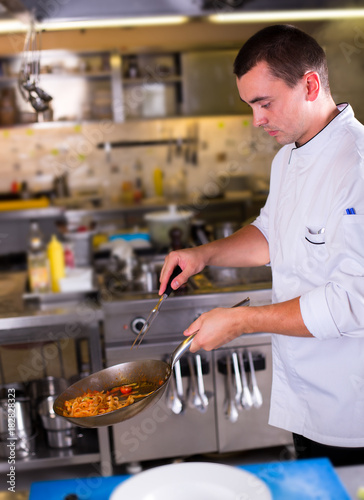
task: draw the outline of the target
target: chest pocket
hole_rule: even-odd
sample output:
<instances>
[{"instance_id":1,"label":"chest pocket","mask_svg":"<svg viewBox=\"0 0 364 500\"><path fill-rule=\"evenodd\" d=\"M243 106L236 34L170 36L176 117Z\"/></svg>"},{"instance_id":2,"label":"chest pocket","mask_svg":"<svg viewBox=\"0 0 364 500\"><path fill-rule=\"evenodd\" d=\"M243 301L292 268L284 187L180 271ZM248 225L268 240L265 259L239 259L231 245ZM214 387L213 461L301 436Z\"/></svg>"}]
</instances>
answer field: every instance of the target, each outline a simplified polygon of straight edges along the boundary
<instances>
[{"instance_id":1,"label":"chest pocket","mask_svg":"<svg viewBox=\"0 0 364 500\"><path fill-rule=\"evenodd\" d=\"M324 229L321 233L320 231L319 233L320 229L311 229L307 227L305 227L305 240L309 243L313 245L324 245L325 243L325 234Z\"/></svg>"},{"instance_id":2,"label":"chest pocket","mask_svg":"<svg viewBox=\"0 0 364 500\"><path fill-rule=\"evenodd\" d=\"M343 227L345 242L346 247L353 253L353 255L358 257L362 263L364 259L364 215L343 215Z\"/></svg>"}]
</instances>

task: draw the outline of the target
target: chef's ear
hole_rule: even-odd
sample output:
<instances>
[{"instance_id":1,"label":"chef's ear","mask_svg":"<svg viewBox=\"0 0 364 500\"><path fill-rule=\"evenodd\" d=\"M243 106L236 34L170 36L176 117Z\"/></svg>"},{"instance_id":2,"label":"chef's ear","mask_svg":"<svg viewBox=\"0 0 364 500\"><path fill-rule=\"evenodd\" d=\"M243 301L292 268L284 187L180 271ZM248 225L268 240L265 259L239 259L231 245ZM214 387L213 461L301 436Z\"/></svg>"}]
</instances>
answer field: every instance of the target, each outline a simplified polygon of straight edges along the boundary
<instances>
[{"instance_id":1,"label":"chef's ear","mask_svg":"<svg viewBox=\"0 0 364 500\"><path fill-rule=\"evenodd\" d=\"M312 71L308 72L304 75L306 90L307 100L310 101L315 101L318 97L321 86L320 78L317 72Z\"/></svg>"}]
</instances>

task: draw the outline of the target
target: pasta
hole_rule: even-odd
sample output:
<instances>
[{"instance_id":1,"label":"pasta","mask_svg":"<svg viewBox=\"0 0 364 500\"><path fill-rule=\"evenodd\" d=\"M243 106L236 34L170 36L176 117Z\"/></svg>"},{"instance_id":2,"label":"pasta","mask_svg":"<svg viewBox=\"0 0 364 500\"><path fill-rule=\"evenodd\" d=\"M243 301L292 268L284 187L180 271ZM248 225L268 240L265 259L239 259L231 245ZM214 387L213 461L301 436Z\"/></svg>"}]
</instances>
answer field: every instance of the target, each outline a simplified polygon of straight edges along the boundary
<instances>
[{"instance_id":1,"label":"pasta","mask_svg":"<svg viewBox=\"0 0 364 500\"><path fill-rule=\"evenodd\" d=\"M63 416L68 417L85 417L101 415L130 405L134 403L136 398L145 397L149 395L152 391L146 394L138 391L139 386L135 384L130 384L132 385L116 387L108 391L89 391L78 397L66 401L63 410Z\"/></svg>"}]
</instances>

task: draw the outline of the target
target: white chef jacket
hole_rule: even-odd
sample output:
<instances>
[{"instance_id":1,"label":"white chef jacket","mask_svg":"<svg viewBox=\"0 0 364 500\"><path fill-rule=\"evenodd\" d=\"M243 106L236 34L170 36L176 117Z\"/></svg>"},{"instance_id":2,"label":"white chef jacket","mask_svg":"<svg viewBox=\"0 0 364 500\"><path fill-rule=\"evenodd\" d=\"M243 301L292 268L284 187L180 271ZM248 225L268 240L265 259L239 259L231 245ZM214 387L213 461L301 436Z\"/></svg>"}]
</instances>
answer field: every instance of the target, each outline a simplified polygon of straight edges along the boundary
<instances>
[{"instance_id":1,"label":"white chef jacket","mask_svg":"<svg viewBox=\"0 0 364 500\"><path fill-rule=\"evenodd\" d=\"M273 363L273 381L269 423L327 445L347 447L364 447L364 126L357 121L350 105L342 104L337 107L341 112L319 133L299 149L293 144L282 147L273 160L271 174L270 193L260 215L253 224L262 232L268 241L273 280L273 303L280 302L299 297L301 313L306 326L315 338L302 338L274 334L272 341ZM345 212L352 207L357 214L351 216Z\"/></svg>"}]
</instances>

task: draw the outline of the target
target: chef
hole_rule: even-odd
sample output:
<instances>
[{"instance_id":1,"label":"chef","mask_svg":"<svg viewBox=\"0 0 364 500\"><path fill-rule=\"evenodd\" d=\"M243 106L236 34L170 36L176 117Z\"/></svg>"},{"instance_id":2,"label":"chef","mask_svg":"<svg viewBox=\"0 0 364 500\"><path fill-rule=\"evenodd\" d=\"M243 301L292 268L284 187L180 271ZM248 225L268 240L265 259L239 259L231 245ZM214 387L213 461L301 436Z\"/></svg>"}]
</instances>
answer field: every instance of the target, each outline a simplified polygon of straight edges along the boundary
<instances>
[{"instance_id":1,"label":"chef","mask_svg":"<svg viewBox=\"0 0 364 500\"><path fill-rule=\"evenodd\" d=\"M259 31L243 45L233 63L240 99L252 108L254 126L261 127L282 146L272 162L269 196L258 218L229 237L196 247L173 252L166 257L160 278L160 294L164 291L169 277L177 264L183 271L171 284L176 289L206 266L253 266L270 265L272 270L272 305L231 309L217 308L203 314L186 329L185 336L199 330L191 346L191 351L216 349L244 333L272 332L273 378L269 423L292 432L297 458L327 456L335 466L364 463L364 126L357 121L349 103L335 104L330 91L325 53L315 39L293 26L276 24Z\"/></svg>"}]
</instances>

